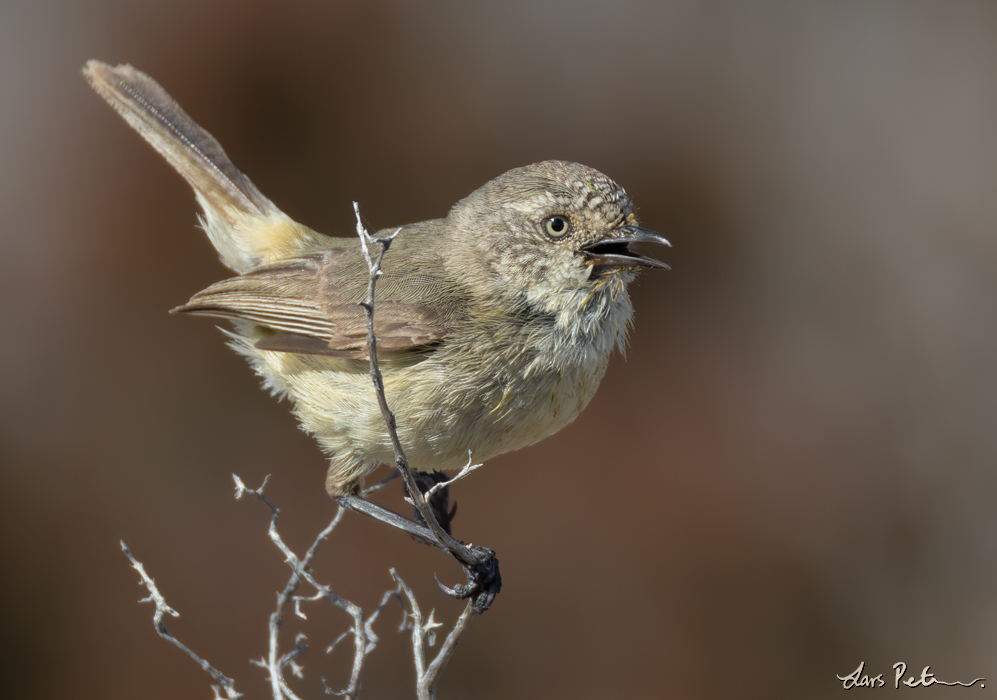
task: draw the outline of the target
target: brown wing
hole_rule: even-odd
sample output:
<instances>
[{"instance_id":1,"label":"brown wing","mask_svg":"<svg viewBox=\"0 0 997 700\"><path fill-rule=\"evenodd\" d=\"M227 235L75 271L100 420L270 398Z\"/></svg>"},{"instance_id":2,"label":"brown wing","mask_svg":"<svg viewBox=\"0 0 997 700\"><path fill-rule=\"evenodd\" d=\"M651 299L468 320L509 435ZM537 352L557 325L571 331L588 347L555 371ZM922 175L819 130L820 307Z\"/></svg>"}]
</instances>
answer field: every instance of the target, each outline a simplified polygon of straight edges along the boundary
<instances>
[{"instance_id":1,"label":"brown wing","mask_svg":"<svg viewBox=\"0 0 997 700\"><path fill-rule=\"evenodd\" d=\"M173 311L250 321L272 331L256 342L256 347L267 350L358 358L366 358L367 318L361 305L366 289L366 266L357 247L333 249L260 267L242 275L219 282L197 294L187 303ZM463 305L451 298L450 303L442 303L448 294L441 280L431 275L393 271L386 266L384 281L378 285L375 306L375 329L379 352L392 353L430 345L443 340Z\"/></svg>"}]
</instances>

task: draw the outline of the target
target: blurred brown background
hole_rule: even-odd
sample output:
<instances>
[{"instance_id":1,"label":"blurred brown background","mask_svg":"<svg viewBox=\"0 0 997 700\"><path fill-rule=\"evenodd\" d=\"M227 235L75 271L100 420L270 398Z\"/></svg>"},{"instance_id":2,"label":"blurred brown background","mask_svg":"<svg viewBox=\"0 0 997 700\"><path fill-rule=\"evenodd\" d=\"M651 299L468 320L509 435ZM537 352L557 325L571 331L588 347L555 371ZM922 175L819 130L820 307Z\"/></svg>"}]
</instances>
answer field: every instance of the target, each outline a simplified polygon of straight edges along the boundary
<instances>
[{"instance_id":1,"label":"blurred brown background","mask_svg":"<svg viewBox=\"0 0 997 700\"><path fill-rule=\"evenodd\" d=\"M645 224L669 235L671 272L644 275L634 293L638 317L627 361L616 358L593 404L570 428L534 447L496 460L456 488L458 534L499 551L506 586L492 611L477 621L442 682L440 698L826 698L845 693L837 679L864 662L873 676L903 660L915 675L927 664L943 680L997 679L997 196L997 5L985 2L438 2L5 1L0 7L0 314L0 460L2 464L2 647L8 698L209 698L209 678L154 634L136 577L117 547L123 537L183 616L169 627L257 698L267 697L263 671L247 661L265 654L267 616L288 573L266 535L268 517L260 504L232 500L232 471L254 486L268 473L287 542L301 551L334 511L322 488L323 458L280 403L268 398L210 321L165 313L226 273L198 229L189 189L85 84L78 71L87 58L132 63L161 81L279 207L316 229L350 235L354 198L374 228L440 216L460 197L509 167L549 158L575 159L604 171L627 187ZM460 572L445 558L373 523L350 517L316 564L320 577L368 609L389 586L391 565L449 622L460 607L434 590L433 574L452 584ZM326 657L323 648L345 628L346 616L313 604L308 621L289 621L286 640L302 629L310 638L301 694L319 698L322 678L343 687L345 647ZM392 608L378 626L383 642L368 668L365 698L411 697L411 660ZM931 688L931 698L989 696L987 689Z\"/></svg>"}]
</instances>

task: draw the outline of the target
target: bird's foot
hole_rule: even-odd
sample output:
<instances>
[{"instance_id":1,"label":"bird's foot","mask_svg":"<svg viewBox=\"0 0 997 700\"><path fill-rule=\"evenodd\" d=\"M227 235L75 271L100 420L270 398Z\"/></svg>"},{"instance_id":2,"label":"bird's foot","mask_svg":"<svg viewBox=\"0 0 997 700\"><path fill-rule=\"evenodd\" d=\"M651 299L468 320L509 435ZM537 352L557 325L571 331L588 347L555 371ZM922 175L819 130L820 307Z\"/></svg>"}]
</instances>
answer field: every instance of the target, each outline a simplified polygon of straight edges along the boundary
<instances>
[{"instance_id":1,"label":"bird's foot","mask_svg":"<svg viewBox=\"0 0 997 700\"><path fill-rule=\"evenodd\" d=\"M493 549L460 543L466 556L453 555L461 562L468 581L451 588L437 580L439 587L447 594L460 600L472 599L475 612L482 613L488 609L501 589L502 583L498 560Z\"/></svg>"},{"instance_id":2,"label":"bird's foot","mask_svg":"<svg viewBox=\"0 0 997 700\"><path fill-rule=\"evenodd\" d=\"M446 551L460 563L468 581L451 588L437 581L442 590L453 597L463 600L472 599L475 611L481 613L490 607L501 588L501 578L498 561L493 549L465 543L448 536L443 541L423 523L410 520L378 504L360 497L347 495L336 498L340 505L353 511L367 515L408 533L418 540Z\"/></svg>"}]
</instances>

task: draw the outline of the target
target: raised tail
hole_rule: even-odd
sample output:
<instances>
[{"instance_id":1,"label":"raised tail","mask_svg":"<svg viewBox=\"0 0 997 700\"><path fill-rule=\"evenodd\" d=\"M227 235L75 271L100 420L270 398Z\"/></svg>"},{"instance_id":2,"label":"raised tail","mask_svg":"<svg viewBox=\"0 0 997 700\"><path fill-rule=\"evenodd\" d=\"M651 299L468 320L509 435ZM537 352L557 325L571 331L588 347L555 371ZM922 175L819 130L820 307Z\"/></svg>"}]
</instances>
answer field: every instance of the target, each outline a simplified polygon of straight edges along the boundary
<instances>
[{"instance_id":1,"label":"raised tail","mask_svg":"<svg viewBox=\"0 0 997 700\"><path fill-rule=\"evenodd\" d=\"M293 221L277 208L229 159L216 139L196 123L164 89L150 77L128 65L113 66L90 59L83 69L83 74L92 88L100 95L188 181L204 211L204 227L227 267L239 272L244 272L260 264L292 257L331 243L331 239Z\"/></svg>"}]
</instances>

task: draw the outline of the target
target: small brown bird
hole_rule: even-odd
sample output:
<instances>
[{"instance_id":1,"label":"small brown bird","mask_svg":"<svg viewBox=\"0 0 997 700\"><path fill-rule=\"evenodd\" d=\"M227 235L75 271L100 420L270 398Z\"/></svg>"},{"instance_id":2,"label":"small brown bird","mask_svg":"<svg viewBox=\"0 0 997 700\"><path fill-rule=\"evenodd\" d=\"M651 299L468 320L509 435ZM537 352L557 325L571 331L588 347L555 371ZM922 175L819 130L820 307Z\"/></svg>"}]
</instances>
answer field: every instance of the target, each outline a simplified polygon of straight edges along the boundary
<instances>
[{"instance_id":1,"label":"small brown bird","mask_svg":"<svg viewBox=\"0 0 997 700\"><path fill-rule=\"evenodd\" d=\"M375 329L385 387L410 464L419 471L447 470L490 457L534 443L570 423L593 397L614 348L623 349L633 312L626 288L640 268L666 268L665 264L633 251L635 242L668 243L660 234L638 227L630 199L620 186L596 170L570 162L546 161L508 171L459 201L444 218L402 226L386 258L376 300ZM329 238L289 219L231 163L216 140L193 121L154 80L127 65L114 67L91 60L83 70L87 80L191 185L204 214L201 222L224 263L239 274L205 289L175 311L226 318L234 322L229 344L248 359L271 392L290 398L299 421L331 458L325 488L335 497L355 494L367 473L380 463L393 463L393 454L368 372L365 313L359 304L365 298L368 270L356 238Z\"/></svg>"}]
</instances>

